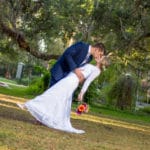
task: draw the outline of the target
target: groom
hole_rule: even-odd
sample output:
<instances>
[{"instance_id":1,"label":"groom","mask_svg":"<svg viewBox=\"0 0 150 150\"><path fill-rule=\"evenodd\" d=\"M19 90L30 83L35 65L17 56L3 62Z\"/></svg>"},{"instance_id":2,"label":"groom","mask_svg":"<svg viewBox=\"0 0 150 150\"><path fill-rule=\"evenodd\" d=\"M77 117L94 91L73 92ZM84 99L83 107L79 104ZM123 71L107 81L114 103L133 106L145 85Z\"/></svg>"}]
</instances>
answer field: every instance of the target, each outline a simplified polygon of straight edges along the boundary
<instances>
[{"instance_id":1,"label":"groom","mask_svg":"<svg viewBox=\"0 0 150 150\"><path fill-rule=\"evenodd\" d=\"M60 58L57 61L51 69L51 74L50 87L52 86L60 80L66 76L72 71L76 74L79 79L79 80L81 83L84 79L84 77L79 67L85 64L90 62L92 59L93 58L95 59L99 57L101 58L105 53L105 48L103 44L102 43L98 43L94 45L90 45L82 42L78 42L73 45L67 48Z\"/></svg>"}]
</instances>

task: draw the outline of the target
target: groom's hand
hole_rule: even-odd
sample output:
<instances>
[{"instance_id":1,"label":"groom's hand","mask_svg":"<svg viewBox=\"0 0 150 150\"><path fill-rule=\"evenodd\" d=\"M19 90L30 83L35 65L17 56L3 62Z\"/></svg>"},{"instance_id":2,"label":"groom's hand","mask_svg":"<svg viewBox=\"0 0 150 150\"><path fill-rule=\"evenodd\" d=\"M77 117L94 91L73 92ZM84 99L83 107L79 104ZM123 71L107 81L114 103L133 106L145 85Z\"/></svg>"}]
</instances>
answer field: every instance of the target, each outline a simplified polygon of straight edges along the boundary
<instances>
[{"instance_id":1,"label":"groom's hand","mask_svg":"<svg viewBox=\"0 0 150 150\"><path fill-rule=\"evenodd\" d=\"M81 69L77 68L74 70L74 72L77 76L79 80L79 81L81 84L84 80L84 76L81 71Z\"/></svg>"}]
</instances>

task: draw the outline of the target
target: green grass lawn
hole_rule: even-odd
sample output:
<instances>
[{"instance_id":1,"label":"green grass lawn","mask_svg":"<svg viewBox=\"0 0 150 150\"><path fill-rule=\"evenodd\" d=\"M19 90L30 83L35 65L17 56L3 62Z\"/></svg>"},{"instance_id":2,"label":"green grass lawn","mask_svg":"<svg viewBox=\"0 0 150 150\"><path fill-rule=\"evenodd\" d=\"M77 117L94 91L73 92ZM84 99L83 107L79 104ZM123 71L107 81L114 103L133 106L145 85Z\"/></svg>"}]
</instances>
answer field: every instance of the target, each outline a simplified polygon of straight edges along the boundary
<instances>
[{"instance_id":1,"label":"green grass lawn","mask_svg":"<svg viewBox=\"0 0 150 150\"><path fill-rule=\"evenodd\" d=\"M52 129L41 125L37 125L34 123L34 119L27 111L23 111L19 109L13 101L17 100L22 101L19 97L24 97L23 101L33 97L33 95L27 95L25 87L20 87L12 85L8 88L0 87L0 94L6 94L8 101L6 101L1 98L0 101L0 150L77 150L122 150L146 150L150 149L150 145L149 141L150 137L150 115L139 112L133 112L116 110L105 106L95 106L97 105L90 106L90 111L86 114L79 116L72 114L71 119L72 125L77 128L82 129L86 131L86 133L81 135L73 134L68 133ZM73 101L72 110L74 113L77 106L77 103ZM18 96L14 98L8 96L9 95Z\"/></svg>"},{"instance_id":2,"label":"green grass lawn","mask_svg":"<svg viewBox=\"0 0 150 150\"><path fill-rule=\"evenodd\" d=\"M2 77L0 77L0 81L9 83L16 84L18 83L14 80L10 80Z\"/></svg>"},{"instance_id":3,"label":"green grass lawn","mask_svg":"<svg viewBox=\"0 0 150 150\"><path fill-rule=\"evenodd\" d=\"M28 98L32 98L33 96L32 95L28 95L26 89L27 88L21 87L10 85L9 88L0 87L0 93L3 94L15 96L19 97Z\"/></svg>"},{"instance_id":4,"label":"green grass lawn","mask_svg":"<svg viewBox=\"0 0 150 150\"><path fill-rule=\"evenodd\" d=\"M11 106L10 107L0 106L0 150L74 150L78 149L79 150L128 150L132 149L137 150L148 150L150 147L149 138L150 140L150 127L147 125L142 125L137 123L123 122L119 120L118 121L104 117L100 117L94 116L89 112L88 114L80 116L75 115L71 117L71 121L73 126L79 129L82 129L86 131L86 133L81 135L69 133L64 132L49 128L42 125L36 125L34 122L34 118L26 111L21 110L9 103L6 104Z\"/></svg>"},{"instance_id":5,"label":"green grass lawn","mask_svg":"<svg viewBox=\"0 0 150 150\"><path fill-rule=\"evenodd\" d=\"M132 122L145 123L149 124L150 122L150 114L145 113L140 111L129 111L123 110L125 111L119 110L115 110L117 109L110 108L106 106L99 106L93 105L95 106L91 106L91 110L93 114L101 115L109 117L113 118L111 117L115 118L113 119L117 118L121 120L126 120Z\"/></svg>"},{"instance_id":6,"label":"green grass lawn","mask_svg":"<svg viewBox=\"0 0 150 150\"><path fill-rule=\"evenodd\" d=\"M138 112L123 111L114 109L101 105L97 106L99 105L94 105L90 106L90 112L95 115L111 117L118 119L132 121L130 122L135 121L137 121L139 123L150 123L150 115L145 113L140 112L136 111ZM26 87L19 87L14 85L10 85L9 88L0 87L0 93L3 94L14 96L21 97L28 99L30 99L34 97L34 95L30 95L28 94L26 89L28 88ZM75 110L77 106L77 103L75 102L73 102L72 108Z\"/></svg>"}]
</instances>

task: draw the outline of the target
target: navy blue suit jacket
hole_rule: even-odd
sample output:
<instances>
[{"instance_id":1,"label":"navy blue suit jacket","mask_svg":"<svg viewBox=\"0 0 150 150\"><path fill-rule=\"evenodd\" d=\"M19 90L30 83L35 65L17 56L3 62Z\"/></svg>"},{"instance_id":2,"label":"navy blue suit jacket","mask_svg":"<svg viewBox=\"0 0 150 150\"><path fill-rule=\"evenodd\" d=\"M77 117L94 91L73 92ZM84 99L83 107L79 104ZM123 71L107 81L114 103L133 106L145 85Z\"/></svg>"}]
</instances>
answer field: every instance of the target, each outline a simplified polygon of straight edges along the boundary
<instances>
[{"instance_id":1,"label":"navy blue suit jacket","mask_svg":"<svg viewBox=\"0 0 150 150\"><path fill-rule=\"evenodd\" d=\"M76 68L80 67L81 63L83 62L87 55L88 54L89 44L87 44L82 42L78 42L76 43L68 48L67 48L63 54L54 65L51 70L51 76L52 76L51 80L53 80L54 78L55 82L56 82L65 77L68 73L72 71ZM88 62L91 61L92 57L91 55L88 61Z\"/></svg>"}]
</instances>

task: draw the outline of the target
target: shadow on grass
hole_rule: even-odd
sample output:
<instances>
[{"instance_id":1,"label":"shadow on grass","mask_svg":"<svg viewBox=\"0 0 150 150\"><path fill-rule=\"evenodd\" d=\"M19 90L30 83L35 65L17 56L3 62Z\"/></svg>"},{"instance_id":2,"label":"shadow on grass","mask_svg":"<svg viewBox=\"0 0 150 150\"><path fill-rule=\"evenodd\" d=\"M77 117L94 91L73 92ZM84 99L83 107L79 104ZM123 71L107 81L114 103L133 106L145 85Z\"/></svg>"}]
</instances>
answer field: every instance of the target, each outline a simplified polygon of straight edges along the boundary
<instances>
[{"instance_id":1,"label":"shadow on grass","mask_svg":"<svg viewBox=\"0 0 150 150\"><path fill-rule=\"evenodd\" d=\"M28 122L34 124L35 124L35 119L26 111L21 110L9 107L1 106L0 107L0 117L3 118L11 120L15 120L19 121Z\"/></svg>"},{"instance_id":2,"label":"shadow on grass","mask_svg":"<svg viewBox=\"0 0 150 150\"><path fill-rule=\"evenodd\" d=\"M72 119L74 119L79 120L76 122L80 122L80 124L79 126L85 122L87 125L87 121L88 121L92 123L97 123L100 125L104 125L106 130L110 131L111 130L111 126L116 127L120 127L128 129L136 130L139 131L146 132L150 133L149 131L150 127L145 124L138 124L126 121L118 120L115 119L102 116L99 116L87 114L81 115L83 116L78 115L77 116L75 112L72 112L71 115L71 120L75 123L76 121ZM24 111L20 109L19 108L16 104L17 103L16 98L19 102L19 99L14 97L13 99L5 98L2 94L2 98L0 100L0 116L1 118L5 118L9 120L15 120L24 122L28 122L32 124L40 125L42 124L37 124L36 120L32 117L28 111ZM121 116L122 117L123 117L122 113Z\"/></svg>"}]
</instances>

